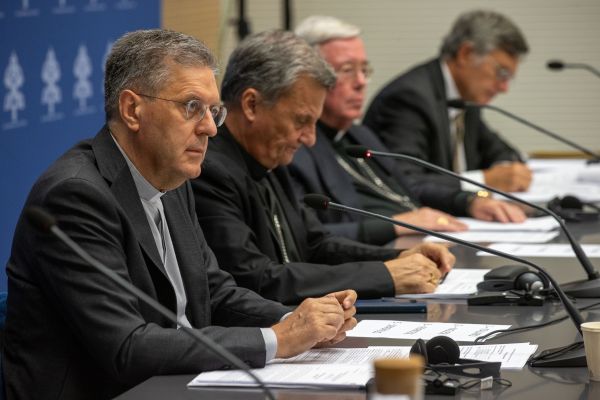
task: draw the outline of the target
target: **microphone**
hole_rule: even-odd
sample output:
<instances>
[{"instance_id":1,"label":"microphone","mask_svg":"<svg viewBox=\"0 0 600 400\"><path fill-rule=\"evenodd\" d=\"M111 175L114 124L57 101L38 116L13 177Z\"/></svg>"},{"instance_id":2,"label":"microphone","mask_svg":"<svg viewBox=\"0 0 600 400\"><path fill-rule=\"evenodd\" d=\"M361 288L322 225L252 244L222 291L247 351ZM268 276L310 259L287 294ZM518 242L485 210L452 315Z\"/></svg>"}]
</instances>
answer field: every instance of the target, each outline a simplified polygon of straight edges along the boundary
<instances>
[{"instance_id":1,"label":"microphone","mask_svg":"<svg viewBox=\"0 0 600 400\"><path fill-rule=\"evenodd\" d=\"M600 77L600 71L588 64L582 63L565 63L560 60L551 60L547 62L547 68L551 70L558 71L565 69L583 69L587 70L598 77Z\"/></svg>"},{"instance_id":2,"label":"microphone","mask_svg":"<svg viewBox=\"0 0 600 400\"><path fill-rule=\"evenodd\" d=\"M134 295L174 324L178 325L176 315L157 301L126 280L94 258L69 237L63 230L59 228L55 218L40 207L30 206L25 209L24 214L30 224L40 231L46 233L51 233L85 261L94 268L115 282L124 290ZM181 327L184 331L200 344L208 348L224 360L242 370L252 378L263 391L269 399L274 400L275 398L269 388L266 387L259 377L250 370L248 366L235 355L228 350L199 331L182 326Z\"/></svg>"},{"instance_id":3,"label":"microphone","mask_svg":"<svg viewBox=\"0 0 600 400\"><path fill-rule=\"evenodd\" d=\"M369 158L374 155L388 157L405 160L415 163L424 167L472 184L494 193L498 194L516 202L523 204L551 216L557 221L568 240L578 260L587 274L588 278L587 280L578 281L563 285L565 292L574 297L587 298L595 298L600 297L600 275L591 262L579 244L573 237L571 233L567 228L563 220L552 211L540 206L521 199L509 193L504 192L455 173L423 160L405 154L382 152L368 149L364 146L353 145L345 147L347 154L354 157Z\"/></svg>"},{"instance_id":4,"label":"microphone","mask_svg":"<svg viewBox=\"0 0 600 400\"><path fill-rule=\"evenodd\" d=\"M393 219L382 215L333 202L326 196L318 194L306 194L303 199L304 203L310 207L315 209L324 210L329 208L344 212L348 212L371 217L386 221L396 225L440 238L455 243L524 264L533 268L541 274L551 284L569 316L573 322L578 332L582 334L580 325L585 321L582 316L569 299L552 276L543 268L528 260L518 257L493 249L447 235ZM565 366L587 366L585 355L581 348L570 356L564 355ZM553 361L554 365L555 366L557 361Z\"/></svg>"},{"instance_id":5,"label":"microphone","mask_svg":"<svg viewBox=\"0 0 600 400\"><path fill-rule=\"evenodd\" d=\"M531 128L584 153L593 158L590 162L596 162L600 161L600 155L560 135L550 131L525 119L503 109L489 104L480 104L459 99L453 99L446 102L448 107L457 109L480 108L487 108L498 112Z\"/></svg>"}]
</instances>

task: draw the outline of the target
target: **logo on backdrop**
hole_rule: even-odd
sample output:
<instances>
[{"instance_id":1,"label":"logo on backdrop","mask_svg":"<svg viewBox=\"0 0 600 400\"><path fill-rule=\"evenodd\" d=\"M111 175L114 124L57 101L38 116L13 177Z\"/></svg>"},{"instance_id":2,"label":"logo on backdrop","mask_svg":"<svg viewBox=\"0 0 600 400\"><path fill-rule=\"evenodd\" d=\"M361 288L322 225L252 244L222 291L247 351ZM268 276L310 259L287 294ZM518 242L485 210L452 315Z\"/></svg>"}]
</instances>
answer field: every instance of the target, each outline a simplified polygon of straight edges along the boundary
<instances>
[{"instance_id":1,"label":"logo on backdrop","mask_svg":"<svg viewBox=\"0 0 600 400\"><path fill-rule=\"evenodd\" d=\"M58 2L58 6L54 7L51 11L55 14L70 14L75 12L75 7L71 5L67 5L67 0L59 0Z\"/></svg>"},{"instance_id":2,"label":"logo on backdrop","mask_svg":"<svg viewBox=\"0 0 600 400\"><path fill-rule=\"evenodd\" d=\"M73 72L76 79L73 89L73 95L74 99L78 100L78 107L75 111L75 115L81 115L93 113L96 109L94 107L87 104L88 100L93 96L93 86L90 78L92 74L92 64L85 45L80 45L73 67Z\"/></svg>"},{"instance_id":3,"label":"logo on backdrop","mask_svg":"<svg viewBox=\"0 0 600 400\"><path fill-rule=\"evenodd\" d=\"M115 6L116 9L123 10L127 10L135 8L137 5L135 1L133 0L119 0Z\"/></svg>"},{"instance_id":4,"label":"logo on backdrop","mask_svg":"<svg viewBox=\"0 0 600 400\"><path fill-rule=\"evenodd\" d=\"M25 82L25 78L23 70L19 62L16 52L13 50L9 57L8 64L4 70L3 83L8 92L4 95L3 102L3 111L10 113L10 122L3 124L3 129L11 129L21 127L26 125L28 121L19 118L19 112L24 110L26 106L25 96L21 89Z\"/></svg>"},{"instance_id":5,"label":"logo on backdrop","mask_svg":"<svg viewBox=\"0 0 600 400\"><path fill-rule=\"evenodd\" d=\"M39 9L32 8L31 9L29 3L31 2L28 0L21 0L21 8L15 11L15 16L18 17L29 17L38 16L39 14Z\"/></svg>"},{"instance_id":6,"label":"logo on backdrop","mask_svg":"<svg viewBox=\"0 0 600 400\"><path fill-rule=\"evenodd\" d=\"M64 116L62 113L56 111L56 105L62 102L62 93L61 89L57 84L61 77L61 70L54 51L51 46L46 53L46 57L41 70L41 78L44 83L44 86L41 93L41 103L46 106L46 114L42 116L41 120L44 122L48 122L60 119Z\"/></svg>"},{"instance_id":7,"label":"logo on backdrop","mask_svg":"<svg viewBox=\"0 0 600 400\"><path fill-rule=\"evenodd\" d=\"M97 12L104 11L106 8L106 4L97 0L89 0L88 4L84 6L84 11L91 12Z\"/></svg>"}]
</instances>

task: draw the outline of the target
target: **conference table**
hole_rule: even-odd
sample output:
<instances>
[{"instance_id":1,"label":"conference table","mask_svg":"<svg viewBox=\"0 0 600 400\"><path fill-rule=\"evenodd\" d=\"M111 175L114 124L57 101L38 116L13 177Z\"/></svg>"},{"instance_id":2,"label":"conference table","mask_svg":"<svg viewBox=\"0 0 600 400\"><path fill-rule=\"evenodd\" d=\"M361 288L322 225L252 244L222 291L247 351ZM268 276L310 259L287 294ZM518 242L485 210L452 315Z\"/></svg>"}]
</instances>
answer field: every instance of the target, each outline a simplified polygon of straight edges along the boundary
<instances>
[{"instance_id":1,"label":"conference table","mask_svg":"<svg viewBox=\"0 0 600 400\"><path fill-rule=\"evenodd\" d=\"M526 366L521 370L501 370L501 377L510 381L512 386L506 387L495 384L492 390L462 390L456 396L426 395L426 399L446 399L451 398L476 399L600 399L600 382L590 381L587 368L534 368ZM541 306L496 305L492 306L468 306L464 300L429 300L427 314L379 314L357 315L358 319L370 319L467 323L509 324L515 327L541 323L566 314L559 302L547 301ZM263 399L265 395L256 389L187 388L186 384L196 375L183 375L159 376L151 378L118 397L119 400L186 399ZM538 351L570 344L581 339L569 318L561 322L532 330L501 336L487 340L485 344L529 342L539 346ZM575 258L536 258L529 259L543 267L562 283L586 278L584 271ZM279 400L312 399L367 399L367 392L363 390L331 391L319 390L273 390ZM457 258L456 268L491 268L514 263L497 257L478 257L475 250L455 245L452 249ZM571 223L567 225L580 244L600 244L600 222ZM388 345L405 346L413 344L407 340L387 339L364 339L350 338L343 342L345 346ZM600 305L582 313L585 320L600 320ZM576 307L600 303L599 299L577 299ZM567 243L565 236L561 234L550 243ZM596 258L591 261L600 271L600 259ZM416 236L406 240L412 241L422 239Z\"/></svg>"}]
</instances>

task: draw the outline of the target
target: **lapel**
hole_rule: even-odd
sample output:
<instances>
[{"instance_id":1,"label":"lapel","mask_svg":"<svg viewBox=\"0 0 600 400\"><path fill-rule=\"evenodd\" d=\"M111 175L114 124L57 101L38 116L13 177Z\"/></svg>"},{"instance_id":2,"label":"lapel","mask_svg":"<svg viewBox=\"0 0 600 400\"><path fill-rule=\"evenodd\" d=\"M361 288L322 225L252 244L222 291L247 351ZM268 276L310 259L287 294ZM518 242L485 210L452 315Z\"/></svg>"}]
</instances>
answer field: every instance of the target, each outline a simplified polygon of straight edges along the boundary
<instances>
[{"instance_id":1,"label":"lapel","mask_svg":"<svg viewBox=\"0 0 600 400\"><path fill-rule=\"evenodd\" d=\"M477 147L477 134L476 136L478 122L480 119L480 110L472 108L468 108L465 113L464 120L465 127L463 144L464 145L466 164L467 170L480 168L480 160L478 156L480 153Z\"/></svg>"},{"instance_id":2,"label":"lapel","mask_svg":"<svg viewBox=\"0 0 600 400\"><path fill-rule=\"evenodd\" d=\"M209 260L205 260L198 244L199 239L194 229L194 221L191 221L191 214L186 212L186 205L181 194L185 190L187 182L182 187L168 192L162 198L163 205L170 234L187 298L186 314L192 326L197 327L207 326L210 322L209 291L206 270L206 264Z\"/></svg>"},{"instance_id":3,"label":"lapel","mask_svg":"<svg viewBox=\"0 0 600 400\"><path fill-rule=\"evenodd\" d=\"M365 146L370 149L385 152L389 151L369 129L365 126L357 125L353 125L346 134L356 143ZM380 157L375 157L371 160L376 163L388 174L392 174L395 166L395 162L392 158Z\"/></svg>"},{"instance_id":4,"label":"lapel","mask_svg":"<svg viewBox=\"0 0 600 400\"><path fill-rule=\"evenodd\" d=\"M134 230L141 247L151 260L155 267L159 269L166 279L168 279L163 264L161 260L142 205L132 177L126 162L111 136L106 124L99 133L93 140L92 147L101 175L106 179L109 184L113 194L123 209L129 220Z\"/></svg>"},{"instance_id":5,"label":"lapel","mask_svg":"<svg viewBox=\"0 0 600 400\"><path fill-rule=\"evenodd\" d=\"M445 159L441 160L441 166L448 169L452 169L452 156L451 151L452 147L450 137L450 122L448 116L448 111L444 79L439 59L435 59L428 64L428 70L434 91L434 100L435 104L434 111L434 116L440 135L436 138L438 142L437 144L439 154Z\"/></svg>"},{"instance_id":6,"label":"lapel","mask_svg":"<svg viewBox=\"0 0 600 400\"><path fill-rule=\"evenodd\" d=\"M271 240L262 244L266 246L270 246L273 259L277 258L281 261L282 257L278 245L278 236L271 221L266 200L263 195L258 178L252 171L249 164L257 163L237 141L224 123L218 130L217 136L210 139L209 148L219 152L232 160L233 164L239 167L252 183L252 186L245 185L250 202L250 206L256 213L256 218L261 220L256 224L249 222L250 216L246 215L247 223L250 226L259 225L268 229Z\"/></svg>"},{"instance_id":7,"label":"lapel","mask_svg":"<svg viewBox=\"0 0 600 400\"><path fill-rule=\"evenodd\" d=\"M332 145L330 140L317 125L317 139L315 145L308 150L310 155L317 166L316 173L320 175L325 185L327 194L331 196L336 202L347 204L354 207L359 207L358 199L354 194L354 184L351 177L339 166L336 160L336 152Z\"/></svg>"}]
</instances>

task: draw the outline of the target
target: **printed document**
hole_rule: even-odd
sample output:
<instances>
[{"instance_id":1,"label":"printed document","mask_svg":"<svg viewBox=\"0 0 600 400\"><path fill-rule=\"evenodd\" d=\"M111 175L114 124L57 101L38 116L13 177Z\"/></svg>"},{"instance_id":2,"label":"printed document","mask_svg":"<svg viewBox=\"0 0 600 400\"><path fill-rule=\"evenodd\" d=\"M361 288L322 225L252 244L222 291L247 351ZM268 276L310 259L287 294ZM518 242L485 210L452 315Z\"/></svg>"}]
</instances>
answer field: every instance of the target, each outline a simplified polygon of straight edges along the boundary
<instances>
[{"instance_id":1,"label":"printed document","mask_svg":"<svg viewBox=\"0 0 600 400\"><path fill-rule=\"evenodd\" d=\"M507 223L483 221L471 218L462 217L457 219L469 226L469 231L487 231L485 232L494 231L548 231L559 228L558 222L552 216L542 216L544 217L530 218L526 219L524 222L518 223Z\"/></svg>"},{"instance_id":2,"label":"printed document","mask_svg":"<svg viewBox=\"0 0 600 400\"><path fill-rule=\"evenodd\" d=\"M484 231L465 231L463 232L442 232L445 234L454 238L470 242L481 243L489 242L502 243L545 243L553 239L559 235L559 231L539 232L522 232L514 231L506 232ZM446 240L433 236L426 236L423 241L440 242L447 242Z\"/></svg>"},{"instance_id":3,"label":"printed document","mask_svg":"<svg viewBox=\"0 0 600 400\"><path fill-rule=\"evenodd\" d=\"M397 295L396 298L421 299L467 299L469 295L477 292L477 284L482 281L485 274L491 270L487 269L462 269L454 268L447 274L445 279L436 289L433 293L419 294L411 294Z\"/></svg>"},{"instance_id":4,"label":"printed document","mask_svg":"<svg viewBox=\"0 0 600 400\"><path fill-rule=\"evenodd\" d=\"M496 330L507 329L511 325L480 324L424 322L385 320L361 320L353 330L347 332L348 337L386 338L399 339L407 339L411 340L422 339L427 340L440 335L447 336L456 341L472 342L478 337L489 333Z\"/></svg>"},{"instance_id":5,"label":"printed document","mask_svg":"<svg viewBox=\"0 0 600 400\"><path fill-rule=\"evenodd\" d=\"M572 258L576 256L569 244L536 244L502 243L493 243L487 247L519 257L555 257ZM596 258L600 257L600 245L584 244L580 246L589 258ZM490 254L479 251L476 255L487 256L492 256Z\"/></svg>"}]
</instances>

